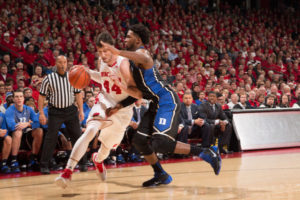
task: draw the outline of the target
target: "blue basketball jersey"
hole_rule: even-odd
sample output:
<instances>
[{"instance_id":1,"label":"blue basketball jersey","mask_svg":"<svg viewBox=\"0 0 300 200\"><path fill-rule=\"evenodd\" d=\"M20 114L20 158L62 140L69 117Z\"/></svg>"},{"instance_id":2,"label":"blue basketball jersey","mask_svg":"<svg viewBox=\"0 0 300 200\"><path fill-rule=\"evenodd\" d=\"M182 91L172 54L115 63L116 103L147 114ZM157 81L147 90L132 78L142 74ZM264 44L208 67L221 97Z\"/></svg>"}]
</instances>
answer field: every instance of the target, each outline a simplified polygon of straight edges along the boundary
<instances>
[{"instance_id":1,"label":"blue basketball jersey","mask_svg":"<svg viewBox=\"0 0 300 200\"><path fill-rule=\"evenodd\" d=\"M23 105L23 111L21 112L16 109L15 105L11 105L6 111L5 114L5 118L7 123L7 127L10 132L16 131L15 130L15 126L20 122L27 122L32 121L31 126L32 124L32 129L38 128L39 126L39 121L37 116L31 107L29 107L25 105Z\"/></svg>"},{"instance_id":2,"label":"blue basketball jersey","mask_svg":"<svg viewBox=\"0 0 300 200\"><path fill-rule=\"evenodd\" d=\"M154 128L158 132L164 132L170 130L176 114L175 112L180 106L177 95L165 81L161 77L156 67L154 66L149 69L143 69L136 67L131 61L131 69L133 72L133 77L136 83L137 87L143 94L144 99L152 100L157 106L156 116L154 122Z\"/></svg>"}]
</instances>

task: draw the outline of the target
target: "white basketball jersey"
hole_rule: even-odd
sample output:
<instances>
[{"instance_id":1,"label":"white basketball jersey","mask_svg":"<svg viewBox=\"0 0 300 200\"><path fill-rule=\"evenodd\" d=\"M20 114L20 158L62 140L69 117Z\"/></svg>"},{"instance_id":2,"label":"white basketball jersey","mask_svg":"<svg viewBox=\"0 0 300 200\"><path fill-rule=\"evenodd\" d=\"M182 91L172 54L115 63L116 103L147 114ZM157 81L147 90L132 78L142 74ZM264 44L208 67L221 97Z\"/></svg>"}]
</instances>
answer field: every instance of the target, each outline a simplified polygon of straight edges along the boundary
<instances>
[{"instance_id":1,"label":"white basketball jersey","mask_svg":"<svg viewBox=\"0 0 300 200\"><path fill-rule=\"evenodd\" d=\"M108 66L105 62L101 62L100 67L100 73L101 79L100 77L100 82L102 86L102 93L111 106L115 106L115 105L129 96L126 92L116 85L114 83L110 78L109 76L110 74L114 74L119 77L120 81L124 84L126 85L126 83L120 71L120 65L123 59L125 59L124 57L118 56L116 61L112 66ZM98 97L100 101L104 101L103 100L98 94ZM108 102L101 102L106 104Z\"/></svg>"}]
</instances>

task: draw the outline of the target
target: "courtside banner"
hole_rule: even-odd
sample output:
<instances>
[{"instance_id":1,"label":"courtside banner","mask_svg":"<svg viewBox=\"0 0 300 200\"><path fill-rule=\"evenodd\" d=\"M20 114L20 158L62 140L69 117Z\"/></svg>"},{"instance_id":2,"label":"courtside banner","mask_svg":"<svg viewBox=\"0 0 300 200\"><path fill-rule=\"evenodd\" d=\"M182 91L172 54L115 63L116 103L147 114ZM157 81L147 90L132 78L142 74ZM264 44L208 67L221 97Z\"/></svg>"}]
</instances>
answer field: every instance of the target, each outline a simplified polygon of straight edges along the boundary
<instances>
[{"instance_id":1,"label":"courtside banner","mask_svg":"<svg viewBox=\"0 0 300 200\"><path fill-rule=\"evenodd\" d=\"M252 109L254 110L237 111L233 111L233 126L238 139L240 142L241 150L245 150L264 149L272 148L289 147L300 146L300 109Z\"/></svg>"}]
</instances>

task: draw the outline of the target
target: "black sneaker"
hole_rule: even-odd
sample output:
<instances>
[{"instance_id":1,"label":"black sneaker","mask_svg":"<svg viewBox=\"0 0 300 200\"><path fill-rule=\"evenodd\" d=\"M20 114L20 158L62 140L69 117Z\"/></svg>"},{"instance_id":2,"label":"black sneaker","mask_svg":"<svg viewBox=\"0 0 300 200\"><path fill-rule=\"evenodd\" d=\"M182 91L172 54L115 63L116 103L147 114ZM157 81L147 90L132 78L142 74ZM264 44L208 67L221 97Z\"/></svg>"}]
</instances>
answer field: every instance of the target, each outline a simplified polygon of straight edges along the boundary
<instances>
[{"instance_id":1,"label":"black sneaker","mask_svg":"<svg viewBox=\"0 0 300 200\"><path fill-rule=\"evenodd\" d=\"M39 171L40 168L39 165L38 161L35 159L31 159L33 160L30 160L27 166L27 170L30 171Z\"/></svg>"},{"instance_id":2,"label":"black sneaker","mask_svg":"<svg viewBox=\"0 0 300 200\"><path fill-rule=\"evenodd\" d=\"M6 164L2 164L1 167L1 173L7 174L11 172L11 171L10 167Z\"/></svg>"},{"instance_id":3,"label":"black sneaker","mask_svg":"<svg viewBox=\"0 0 300 200\"><path fill-rule=\"evenodd\" d=\"M11 164L11 172L14 173L20 173L20 169L18 161L12 161Z\"/></svg>"},{"instance_id":4,"label":"black sneaker","mask_svg":"<svg viewBox=\"0 0 300 200\"><path fill-rule=\"evenodd\" d=\"M199 157L203 159L205 161L209 163L214 170L214 172L217 176L220 172L221 168L221 163L222 163L220 155L216 146L212 146L212 147L204 149L200 154Z\"/></svg>"},{"instance_id":5,"label":"black sneaker","mask_svg":"<svg viewBox=\"0 0 300 200\"><path fill-rule=\"evenodd\" d=\"M163 184L168 184L172 182L172 178L169 174L165 173L155 173L154 177L151 179L143 183L143 187L150 187L157 186Z\"/></svg>"}]
</instances>

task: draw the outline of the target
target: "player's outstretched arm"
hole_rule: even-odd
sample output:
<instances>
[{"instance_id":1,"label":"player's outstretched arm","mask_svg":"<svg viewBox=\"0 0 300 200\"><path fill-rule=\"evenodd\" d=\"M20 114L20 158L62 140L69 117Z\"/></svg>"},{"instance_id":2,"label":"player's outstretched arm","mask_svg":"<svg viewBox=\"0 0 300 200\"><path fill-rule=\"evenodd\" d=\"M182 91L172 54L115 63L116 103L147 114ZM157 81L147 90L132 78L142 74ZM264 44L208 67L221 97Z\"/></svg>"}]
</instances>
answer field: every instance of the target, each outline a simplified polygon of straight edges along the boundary
<instances>
[{"instance_id":1,"label":"player's outstretched arm","mask_svg":"<svg viewBox=\"0 0 300 200\"><path fill-rule=\"evenodd\" d=\"M153 62L154 64L152 57L148 54L146 50L142 49L140 49L136 51L132 51L120 50L109 44L105 43L101 41L101 44L114 54L117 55L119 55L127 58L140 65L137 67L140 67L144 69L149 69L153 67Z\"/></svg>"},{"instance_id":2,"label":"player's outstretched arm","mask_svg":"<svg viewBox=\"0 0 300 200\"><path fill-rule=\"evenodd\" d=\"M85 68L86 71L90 76L92 80L98 83L100 83L101 79L101 75L100 72L94 70L88 69L90 68Z\"/></svg>"}]
</instances>

